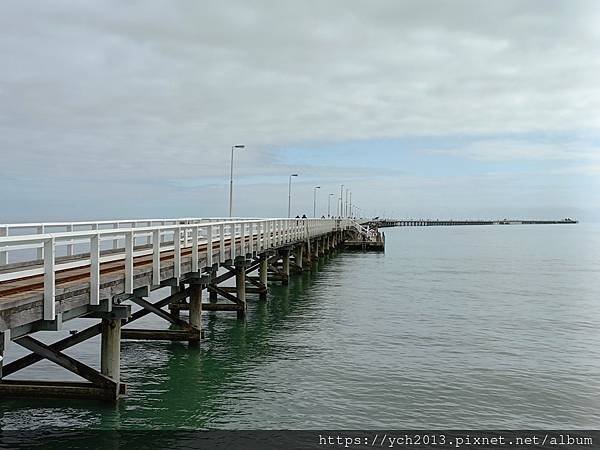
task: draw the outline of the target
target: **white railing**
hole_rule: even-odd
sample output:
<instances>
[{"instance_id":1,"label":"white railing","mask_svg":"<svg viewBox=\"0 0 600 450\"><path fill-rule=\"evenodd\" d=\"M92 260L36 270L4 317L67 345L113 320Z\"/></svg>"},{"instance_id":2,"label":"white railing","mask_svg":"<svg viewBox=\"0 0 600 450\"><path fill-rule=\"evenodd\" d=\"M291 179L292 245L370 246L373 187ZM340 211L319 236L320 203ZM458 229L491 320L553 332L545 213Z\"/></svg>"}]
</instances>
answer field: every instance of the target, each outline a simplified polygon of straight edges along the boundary
<instances>
[{"instance_id":1,"label":"white railing","mask_svg":"<svg viewBox=\"0 0 600 450\"><path fill-rule=\"evenodd\" d=\"M376 230L374 230L367 226L367 227L364 226L357 221L352 219L350 219L350 225L354 227L358 232L367 238L372 240L376 240L377 238L377 234Z\"/></svg>"},{"instance_id":2,"label":"white railing","mask_svg":"<svg viewBox=\"0 0 600 450\"><path fill-rule=\"evenodd\" d=\"M125 293L132 293L134 286L133 262L135 257L152 255L152 285L160 285L161 253L165 251L174 251L173 263L174 279L182 276L182 249L191 247L191 272L223 262L228 248L230 260L236 257L236 240L240 241L240 256L303 241L313 237L333 231L347 228L351 225L349 219L229 219L214 221L203 219L161 219L155 220L59 223L44 224L48 226L68 226L134 223L128 228L96 229L27 235L0 236L0 253L4 253L4 267L0 263L0 282L8 281L43 275L44 304L43 315L44 320L53 320L56 316L55 304L56 290L56 272L64 270L90 266L90 305L98 305L100 301L100 264L125 260ZM42 254L42 261L36 260L24 261L10 266L6 265L9 253L36 248L37 255ZM61 247L71 248L71 254L57 262L57 249ZM204 265L200 267L199 246L205 244ZM113 242L113 249L101 252L102 242ZM83 245L86 249L84 253L73 254L74 245ZM136 227L137 223L157 222L162 225ZM16 229L26 224L3 225L9 229ZM214 249L215 243L219 243L216 255ZM161 222L173 222L164 226Z\"/></svg>"},{"instance_id":3,"label":"white railing","mask_svg":"<svg viewBox=\"0 0 600 450\"><path fill-rule=\"evenodd\" d=\"M39 234L91 230L128 228L134 228L183 224L190 224L217 221L225 221L236 220L229 218L168 218L164 219L127 219L96 221L52 222L40 222L0 224L0 237L19 235ZM8 263L6 252L0 252L0 266ZM37 253L37 259L41 260L43 257L43 248L38 248ZM69 245L66 249L66 254L70 256L73 254L73 247ZM117 248L118 242L115 238L112 243L113 248Z\"/></svg>"}]
</instances>

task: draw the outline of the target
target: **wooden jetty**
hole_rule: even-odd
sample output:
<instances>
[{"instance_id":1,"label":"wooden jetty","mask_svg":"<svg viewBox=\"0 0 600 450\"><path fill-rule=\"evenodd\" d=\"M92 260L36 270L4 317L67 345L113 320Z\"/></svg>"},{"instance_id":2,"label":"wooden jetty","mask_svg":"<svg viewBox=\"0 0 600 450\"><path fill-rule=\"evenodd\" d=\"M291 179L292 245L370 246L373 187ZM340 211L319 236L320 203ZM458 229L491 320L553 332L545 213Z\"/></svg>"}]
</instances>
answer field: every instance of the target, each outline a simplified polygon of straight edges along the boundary
<instances>
[{"instance_id":1,"label":"wooden jetty","mask_svg":"<svg viewBox=\"0 0 600 450\"><path fill-rule=\"evenodd\" d=\"M377 219L368 220L365 225L374 228L396 227L435 226L457 226L480 225L532 225L555 224L577 224L579 221L569 218L558 220L531 220L513 219L491 220L451 220L429 219Z\"/></svg>"},{"instance_id":2,"label":"wooden jetty","mask_svg":"<svg viewBox=\"0 0 600 450\"><path fill-rule=\"evenodd\" d=\"M346 239L344 242L344 249L350 250L371 251L385 251L385 235L378 230L378 223L368 223L364 225L358 224L356 226L360 232L353 235L354 239Z\"/></svg>"},{"instance_id":3,"label":"wooden jetty","mask_svg":"<svg viewBox=\"0 0 600 450\"><path fill-rule=\"evenodd\" d=\"M291 274L312 269L319 258L342 247L368 249L383 249L384 239L377 230L361 221L346 218L330 219L205 219L186 218L62 223L0 224L0 396L67 397L97 398L115 401L127 392L120 376L120 345L122 339L184 341L196 346L202 338L202 313L206 311L235 312L240 320L246 316L248 294L257 294L258 302L267 300L268 281L287 283ZM6 378L43 359L51 361L84 379L82 382L36 381ZM66 350L97 335L101 336L99 371L66 354ZM51 344L44 343L32 336L38 331L62 331L64 322L78 318L98 319L97 323ZM168 330L135 329L129 324L149 314L155 314L172 325ZM29 350L30 354L3 365L3 356L9 343L15 343ZM168 295L152 303L148 297L151 292L163 287L170 287ZM222 285L234 279L235 286ZM132 313L132 305L140 308Z\"/></svg>"}]
</instances>

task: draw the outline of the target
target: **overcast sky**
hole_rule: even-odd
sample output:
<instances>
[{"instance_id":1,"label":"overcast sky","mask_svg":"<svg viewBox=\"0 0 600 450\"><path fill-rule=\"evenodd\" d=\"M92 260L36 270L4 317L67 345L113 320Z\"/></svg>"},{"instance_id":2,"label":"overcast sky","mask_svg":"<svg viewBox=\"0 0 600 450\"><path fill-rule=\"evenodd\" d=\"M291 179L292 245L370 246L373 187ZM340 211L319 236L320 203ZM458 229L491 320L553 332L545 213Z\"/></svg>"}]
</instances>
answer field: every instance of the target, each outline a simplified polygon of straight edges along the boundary
<instances>
[{"instance_id":1,"label":"overcast sky","mask_svg":"<svg viewBox=\"0 0 600 450\"><path fill-rule=\"evenodd\" d=\"M369 214L421 217L577 217L587 221L600 219L600 1L402 1L398 0L206 1L41 1L3 0L0 6L0 221L130 217L222 216L227 214L230 147L242 143L248 148L235 153L235 216L286 216L289 173L300 174L293 182L293 214L312 214L313 186L320 185L319 214L326 214L328 193L339 193L340 183L351 188L354 202Z\"/></svg>"}]
</instances>

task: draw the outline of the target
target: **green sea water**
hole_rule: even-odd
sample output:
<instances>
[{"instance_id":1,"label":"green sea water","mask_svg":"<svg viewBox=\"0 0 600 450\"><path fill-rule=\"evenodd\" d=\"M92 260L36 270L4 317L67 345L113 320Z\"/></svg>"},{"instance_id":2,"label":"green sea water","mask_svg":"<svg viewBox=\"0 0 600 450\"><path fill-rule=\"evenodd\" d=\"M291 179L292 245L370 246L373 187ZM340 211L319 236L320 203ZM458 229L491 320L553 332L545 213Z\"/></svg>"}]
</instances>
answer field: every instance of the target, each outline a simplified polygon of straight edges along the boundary
<instances>
[{"instance_id":1,"label":"green sea water","mask_svg":"<svg viewBox=\"0 0 600 450\"><path fill-rule=\"evenodd\" d=\"M184 343L126 341L122 345L122 379L128 386L129 394L116 405L80 400L0 399L0 426L3 430L56 428L79 429L229 429L520 428L597 428L600 418L600 227L596 225L484 226L386 229L386 253L338 253L321 261L316 271L292 277L288 287L272 282L267 303L250 294L247 320L237 320L234 313L204 313L205 341L196 349ZM17 376L32 379L72 379L50 362L40 362ZM97 368L99 339L91 340L66 352ZM143 327L167 328L161 318L147 317ZM13 344L7 355L8 361L25 353ZM66 323L67 329L82 328L91 322L80 320ZM44 340L56 339L59 333L42 333Z\"/></svg>"}]
</instances>

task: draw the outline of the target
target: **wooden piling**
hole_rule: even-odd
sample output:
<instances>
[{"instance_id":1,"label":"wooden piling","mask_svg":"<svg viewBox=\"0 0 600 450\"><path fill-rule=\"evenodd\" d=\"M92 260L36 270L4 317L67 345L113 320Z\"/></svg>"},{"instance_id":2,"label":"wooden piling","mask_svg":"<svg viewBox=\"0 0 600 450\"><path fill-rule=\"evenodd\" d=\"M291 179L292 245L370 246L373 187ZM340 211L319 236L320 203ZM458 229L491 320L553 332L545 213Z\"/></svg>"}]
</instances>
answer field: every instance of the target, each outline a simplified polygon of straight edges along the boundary
<instances>
[{"instance_id":1,"label":"wooden piling","mask_svg":"<svg viewBox=\"0 0 600 450\"><path fill-rule=\"evenodd\" d=\"M259 300L267 300L267 294L266 290L268 281L268 260L266 254L262 254L260 257L259 276L259 282L264 286L265 290L259 294Z\"/></svg>"},{"instance_id":2,"label":"wooden piling","mask_svg":"<svg viewBox=\"0 0 600 450\"><path fill-rule=\"evenodd\" d=\"M217 292L213 290L209 290L208 292L209 296L209 302L212 303L217 303L218 297L218 296ZM212 269L211 272L211 280L213 280L217 275L217 269ZM211 284L213 284L212 281Z\"/></svg>"},{"instance_id":3,"label":"wooden piling","mask_svg":"<svg viewBox=\"0 0 600 450\"><path fill-rule=\"evenodd\" d=\"M282 284L288 284L289 280L290 270L290 250L288 249L284 249L281 251L282 261L282 269L283 275L282 280Z\"/></svg>"},{"instance_id":4,"label":"wooden piling","mask_svg":"<svg viewBox=\"0 0 600 450\"><path fill-rule=\"evenodd\" d=\"M191 289L189 307L189 320L190 328L195 332L190 334L189 342L198 342L201 336L202 322L202 285L198 284L192 284L190 287Z\"/></svg>"},{"instance_id":5,"label":"wooden piling","mask_svg":"<svg viewBox=\"0 0 600 450\"><path fill-rule=\"evenodd\" d=\"M176 317L180 319L180 308L178 302L171 302L168 307L171 314ZM180 291L180 287L179 285L175 285L170 287L171 296L172 296Z\"/></svg>"},{"instance_id":6,"label":"wooden piling","mask_svg":"<svg viewBox=\"0 0 600 450\"><path fill-rule=\"evenodd\" d=\"M0 382L2 381L3 373L3 363L4 357L5 347L8 343L7 344L8 338L4 334L9 332L0 332Z\"/></svg>"},{"instance_id":7,"label":"wooden piling","mask_svg":"<svg viewBox=\"0 0 600 450\"><path fill-rule=\"evenodd\" d=\"M246 273L245 269L246 263L245 258L236 259L235 266L235 273L237 293L237 297L241 307L237 312L238 319L243 319L246 315L247 306L246 301Z\"/></svg>"},{"instance_id":8,"label":"wooden piling","mask_svg":"<svg viewBox=\"0 0 600 450\"><path fill-rule=\"evenodd\" d=\"M102 319L101 344L101 374L106 376L117 383L120 383L120 354L121 332L121 319Z\"/></svg>"},{"instance_id":9,"label":"wooden piling","mask_svg":"<svg viewBox=\"0 0 600 450\"><path fill-rule=\"evenodd\" d=\"M303 253L304 245L303 244L299 245L295 248L295 262L299 270L302 271L303 269Z\"/></svg>"}]
</instances>

